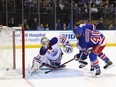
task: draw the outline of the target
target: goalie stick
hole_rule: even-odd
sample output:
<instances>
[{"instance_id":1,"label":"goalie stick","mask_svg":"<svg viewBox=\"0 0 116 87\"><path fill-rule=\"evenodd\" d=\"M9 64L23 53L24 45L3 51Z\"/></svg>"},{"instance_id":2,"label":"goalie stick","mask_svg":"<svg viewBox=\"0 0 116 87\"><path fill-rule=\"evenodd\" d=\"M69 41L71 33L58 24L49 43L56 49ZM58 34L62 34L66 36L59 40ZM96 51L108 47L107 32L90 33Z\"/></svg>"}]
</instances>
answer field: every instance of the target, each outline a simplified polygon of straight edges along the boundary
<instances>
[{"instance_id":1,"label":"goalie stick","mask_svg":"<svg viewBox=\"0 0 116 87\"><path fill-rule=\"evenodd\" d=\"M45 72L45 74L46 74L56 69L61 67L66 64L74 60L76 58L73 58L69 60L59 66L60 67L50 69L50 70Z\"/></svg>"}]
</instances>

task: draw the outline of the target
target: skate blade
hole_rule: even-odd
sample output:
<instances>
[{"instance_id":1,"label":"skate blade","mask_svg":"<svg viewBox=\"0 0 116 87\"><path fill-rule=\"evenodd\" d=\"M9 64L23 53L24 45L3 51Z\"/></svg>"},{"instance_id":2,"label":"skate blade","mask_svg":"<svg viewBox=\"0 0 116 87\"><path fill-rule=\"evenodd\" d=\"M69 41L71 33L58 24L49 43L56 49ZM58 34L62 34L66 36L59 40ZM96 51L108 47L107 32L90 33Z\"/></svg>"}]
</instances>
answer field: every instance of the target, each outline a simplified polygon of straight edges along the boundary
<instances>
[{"instance_id":1,"label":"skate blade","mask_svg":"<svg viewBox=\"0 0 116 87\"><path fill-rule=\"evenodd\" d=\"M99 75L95 75L96 78L99 78L101 76Z\"/></svg>"},{"instance_id":2,"label":"skate blade","mask_svg":"<svg viewBox=\"0 0 116 87\"><path fill-rule=\"evenodd\" d=\"M114 64L110 65L108 68L104 69L107 70L113 67L115 65Z\"/></svg>"}]
</instances>

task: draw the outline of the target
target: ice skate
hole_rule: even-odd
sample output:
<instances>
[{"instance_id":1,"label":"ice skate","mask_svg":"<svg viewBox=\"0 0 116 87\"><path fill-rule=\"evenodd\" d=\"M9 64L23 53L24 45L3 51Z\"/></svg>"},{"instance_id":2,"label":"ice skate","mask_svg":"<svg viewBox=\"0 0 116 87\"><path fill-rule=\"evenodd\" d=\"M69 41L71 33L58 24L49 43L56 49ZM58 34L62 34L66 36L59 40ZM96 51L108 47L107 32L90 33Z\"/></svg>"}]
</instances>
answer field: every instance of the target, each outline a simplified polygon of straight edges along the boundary
<instances>
[{"instance_id":1,"label":"ice skate","mask_svg":"<svg viewBox=\"0 0 116 87\"><path fill-rule=\"evenodd\" d=\"M110 61L109 60L103 68L106 69L113 65L114 64Z\"/></svg>"},{"instance_id":2,"label":"ice skate","mask_svg":"<svg viewBox=\"0 0 116 87\"><path fill-rule=\"evenodd\" d=\"M86 66L87 65L79 65L79 68L82 68Z\"/></svg>"},{"instance_id":3,"label":"ice skate","mask_svg":"<svg viewBox=\"0 0 116 87\"><path fill-rule=\"evenodd\" d=\"M94 71L94 67L95 66L91 65L90 71Z\"/></svg>"},{"instance_id":4,"label":"ice skate","mask_svg":"<svg viewBox=\"0 0 116 87\"><path fill-rule=\"evenodd\" d=\"M96 69L96 71L95 76L98 77L99 77L100 73L101 75L101 70L100 69Z\"/></svg>"},{"instance_id":5,"label":"ice skate","mask_svg":"<svg viewBox=\"0 0 116 87\"><path fill-rule=\"evenodd\" d=\"M82 60L78 62L80 63L79 68L82 68L86 66L87 64L88 66L88 63Z\"/></svg>"}]
</instances>

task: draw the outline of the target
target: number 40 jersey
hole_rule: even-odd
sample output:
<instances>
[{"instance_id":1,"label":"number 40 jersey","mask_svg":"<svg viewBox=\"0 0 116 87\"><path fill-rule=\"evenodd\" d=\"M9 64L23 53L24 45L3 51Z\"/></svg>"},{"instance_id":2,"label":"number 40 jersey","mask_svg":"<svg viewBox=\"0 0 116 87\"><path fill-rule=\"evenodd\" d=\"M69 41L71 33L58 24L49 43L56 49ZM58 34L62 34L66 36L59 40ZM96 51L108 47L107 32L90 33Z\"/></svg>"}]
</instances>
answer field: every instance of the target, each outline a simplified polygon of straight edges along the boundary
<instances>
[{"instance_id":1,"label":"number 40 jersey","mask_svg":"<svg viewBox=\"0 0 116 87\"><path fill-rule=\"evenodd\" d=\"M78 45L80 46L82 51L87 51L88 48L98 45L102 46L106 45L106 43L105 36L100 32L96 30L91 30L86 27L81 28L83 29L83 33L81 37L79 39Z\"/></svg>"}]
</instances>

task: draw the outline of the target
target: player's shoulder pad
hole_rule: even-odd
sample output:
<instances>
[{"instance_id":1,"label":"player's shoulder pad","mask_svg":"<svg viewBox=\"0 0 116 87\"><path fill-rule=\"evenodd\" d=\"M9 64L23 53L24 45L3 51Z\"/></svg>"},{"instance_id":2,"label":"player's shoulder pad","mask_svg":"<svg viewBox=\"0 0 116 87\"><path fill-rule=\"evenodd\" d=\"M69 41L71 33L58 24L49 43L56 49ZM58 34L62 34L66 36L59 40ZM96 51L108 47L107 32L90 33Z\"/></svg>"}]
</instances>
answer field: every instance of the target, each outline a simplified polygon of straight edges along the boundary
<instances>
[{"instance_id":1,"label":"player's shoulder pad","mask_svg":"<svg viewBox=\"0 0 116 87\"><path fill-rule=\"evenodd\" d=\"M82 26L82 30L84 30L85 31L87 27L86 26Z\"/></svg>"},{"instance_id":2,"label":"player's shoulder pad","mask_svg":"<svg viewBox=\"0 0 116 87\"><path fill-rule=\"evenodd\" d=\"M44 49L42 46L40 49L40 55L45 55L45 54L47 51L47 49Z\"/></svg>"},{"instance_id":3,"label":"player's shoulder pad","mask_svg":"<svg viewBox=\"0 0 116 87\"><path fill-rule=\"evenodd\" d=\"M90 29L91 30L95 30L94 25L92 24L86 24L86 28Z\"/></svg>"},{"instance_id":4,"label":"player's shoulder pad","mask_svg":"<svg viewBox=\"0 0 116 87\"><path fill-rule=\"evenodd\" d=\"M51 46L57 43L58 42L58 38L57 37L53 37L50 41L50 44Z\"/></svg>"}]
</instances>

